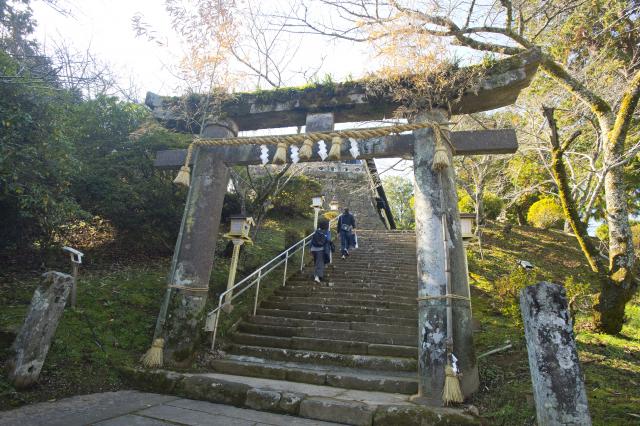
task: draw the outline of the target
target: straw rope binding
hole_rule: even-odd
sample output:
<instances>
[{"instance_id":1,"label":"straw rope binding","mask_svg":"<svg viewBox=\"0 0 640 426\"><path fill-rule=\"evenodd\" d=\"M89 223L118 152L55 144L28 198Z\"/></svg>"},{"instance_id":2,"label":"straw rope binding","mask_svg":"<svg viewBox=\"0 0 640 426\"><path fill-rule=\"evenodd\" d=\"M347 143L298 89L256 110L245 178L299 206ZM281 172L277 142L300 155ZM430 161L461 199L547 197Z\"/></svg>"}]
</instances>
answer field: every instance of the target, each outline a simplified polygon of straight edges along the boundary
<instances>
[{"instance_id":1,"label":"straw rope binding","mask_svg":"<svg viewBox=\"0 0 640 426\"><path fill-rule=\"evenodd\" d=\"M259 136L207 139L196 137L194 141L189 145L185 162L173 183L189 186L190 178L190 164L194 148L200 146L218 146L227 145L236 146L257 144L262 145L279 145L274 158L274 163L286 162L286 147L289 145L302 143L299 153L299 159L308 160L312 156L312 143L332 139L334 147L329 154L329 158L340 158L338 150L343 138L366 139L390 135L425 128L431 128L434 133L436 150L432 166L433 170L440 170L450 165L444 142L454 151L448 136L438 123L430 122L413 123L384 127L361 129L355 129L326 132L314 132L299 134L268 136Z\"/></svg>"}]
</instances>

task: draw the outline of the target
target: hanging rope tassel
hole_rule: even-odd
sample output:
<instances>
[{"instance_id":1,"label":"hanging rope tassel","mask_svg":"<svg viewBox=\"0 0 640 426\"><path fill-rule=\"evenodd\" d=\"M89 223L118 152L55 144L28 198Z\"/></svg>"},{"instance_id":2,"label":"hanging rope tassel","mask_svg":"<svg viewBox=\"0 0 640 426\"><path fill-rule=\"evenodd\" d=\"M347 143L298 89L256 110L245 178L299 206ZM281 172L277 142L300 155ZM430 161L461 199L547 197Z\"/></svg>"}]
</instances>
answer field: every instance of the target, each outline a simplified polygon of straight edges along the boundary
<instances>
[{"instance_id":1,"label":"hanging rope tassel","mask_svg":"<svg viewBox=\"0 0 640 426\"><path fill-rule=\"evenodd\" d=\"M435 150L434 157L432 165L432 170L438 172L443 170L450 166L450 162L448 153L446 148L444 144L446 141L451 147L451 143L448 139L439 125L434 123L429 127L431 127L435 140Z\"/></svg>"},{"instance_id":2,"label":"hanging rope tassel","mask_svg":"<svg viewBox=\"0 0 640 426\"><path fill-rule=\"evenodd\" d=\"M176 177L173 181L173 183L187 187L189 187L190 181L190 167L188 166L182 166L177 176Z\"/></svg>"},{"instance_id":3,"label":"hanging rope tassel","mask_svg":"<svg viewBox=\"0 0 640 426\"><path fill-rule=\"evenodd\" d=\"M331 161L338 161L340 160L341 150L342 138L338 137L333 137L332 139L332 143L327 159Z\"/></svg>"},{"instance_id":4,"label":"hanging rope tassel","mask_svg":"<svg viewBox=\"0 0 640 426\"><path fill-rule=\"evenodd\" d=\"M445 381L444 385L442 398L445 405L448 405L452 403L462 403L464 399L461 389L458 376L455 372L450 362L450 360L445 367Z\"/></svg>"},{"instance_id":5,"label":"hanging rope tassel","mask_svg":"<svg viewBox=\"0 0 640 426\"><path fill-rule=\"evenodd\" d=\"M312 155L313 141L310 139L305 139L301 148L300 148L298 157L302 160L308 160L310 159Z\"/></svg>"},{"instance_id":6,"label":"hanging rope tassel","mask_svg":"<svg viewBox=\"0 0 640 426\"><path fill-rule=\"evenodd\" d=\"M283 142L278 142L277 147L275 154L273 158L273 164L285 164L287 160L287 144Z\"/></svg>"},{"instance_id":7,"label":"hanging rope tassel","mask_svg":"<svg viewBox=\"0 0 640 426\"><path fill-rule=\"evenodd\" d=\"M193 148L193 143L188 146L185 163L180 169L179 173L173 181L173 183L187 187L189 187L190 183L190 169L189 165L191 160Z\"/></svg>"},{"instance_id":8,"label":"hanging rope tassel","mask_svg":"<svg viewBox=\"0 0 640 426\"><path fill-rule=\"evenodd\" d=\"M141 359L141 363L147 368L157 368L162 366L163 362L163 358L164 338L158 338L154 339L153 343L150 349L143 355Z\"/></svg>"}]
</instances>

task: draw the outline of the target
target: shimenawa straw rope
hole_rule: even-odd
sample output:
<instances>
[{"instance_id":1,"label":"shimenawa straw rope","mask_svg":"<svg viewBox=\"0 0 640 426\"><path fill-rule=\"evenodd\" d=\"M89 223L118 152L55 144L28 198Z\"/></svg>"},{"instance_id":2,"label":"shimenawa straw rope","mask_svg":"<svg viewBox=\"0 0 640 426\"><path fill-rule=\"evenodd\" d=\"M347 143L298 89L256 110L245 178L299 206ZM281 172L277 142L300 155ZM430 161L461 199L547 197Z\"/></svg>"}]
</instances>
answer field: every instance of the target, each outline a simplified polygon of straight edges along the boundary
<instances>
[{"instance_id":1,"label":"shimenawa straw rope","mask_svg":"<svg viewBox=\"0 0 640 426\"><path fill-rule=\"evenodd\" d=\"M200 146L213 146L230 145L234 146L258 144L263 145L278 145L274 159L274 163L279 164L286 162L286 149L287 145L303 143L299 153L300 160L308 160L311 156L313 142L332 139L332 148L329 154L329 160L340 160L341 138L367 139L414 130L425 128L431 128L435 137L436 150L432 167L436 170L440 170L450 165L447 152L444 146L445 141L454 151L448 136L438 123L428 121L427 122L403 124L385 127L346 130L327 132L314 132L299 134L268 136L259 136L207 139L196 137L194 141L189 145L185 161L173 183L189 186L190 178L190 164L194 148Z\"/></svg>"}]
</instances>

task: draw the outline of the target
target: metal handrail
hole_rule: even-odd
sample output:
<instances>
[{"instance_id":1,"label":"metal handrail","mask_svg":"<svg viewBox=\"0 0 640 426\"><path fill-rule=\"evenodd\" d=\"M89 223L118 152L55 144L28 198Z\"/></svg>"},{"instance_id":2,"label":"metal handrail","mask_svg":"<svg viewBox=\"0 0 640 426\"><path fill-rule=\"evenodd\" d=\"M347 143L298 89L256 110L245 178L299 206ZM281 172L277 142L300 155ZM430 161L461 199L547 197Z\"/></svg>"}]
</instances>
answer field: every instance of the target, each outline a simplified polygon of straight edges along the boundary
<instances>
[{"instance_id":1,"label":"metal handrail","mask_svg":"<svg viewBox=\"0 0 640 426\"><path fill-rule=\"evenodd\" d=\"M256 285L256 291L253 310L253 316L256 315L261 280L278 267L284 263L284 271L282 284L283 288L286 284L288 264L289 258L296 254L300 249L302 252L300 266L300 271L302 271L304 266L304 260L305 248L310 242L315 231L294 244L290 247L273 258L256 270L219 295L219 300L218 307L208 313L206 324L210 324L213 320L212 338L211 349L214 349L219 321L220 314L224 305L243 294L247 290ZM256 278L237 293L234 290L248 282L252 277ZM224 304L223 300L228 293L232 293L231 298ZM330 227L338 219L336 218L329 222ZM266 272L263 271L270 266ZM271 265L277 261L276 265Z\"/></svg>"}]
</instances>

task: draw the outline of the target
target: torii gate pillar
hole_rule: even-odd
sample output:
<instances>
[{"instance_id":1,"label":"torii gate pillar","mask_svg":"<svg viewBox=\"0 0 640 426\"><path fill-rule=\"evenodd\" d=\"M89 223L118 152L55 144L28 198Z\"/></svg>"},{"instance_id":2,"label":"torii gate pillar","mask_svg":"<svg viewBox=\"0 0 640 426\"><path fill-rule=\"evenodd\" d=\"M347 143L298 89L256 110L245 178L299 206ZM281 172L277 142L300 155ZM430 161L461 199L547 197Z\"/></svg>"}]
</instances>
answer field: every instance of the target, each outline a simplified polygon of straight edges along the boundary
<instances>
[{"instance_id":1,"label":"torii gate pillar","mask_svg":"<svg viewBox=\"0 0 640 426\"><path fill-rule=\"evenodd\" d=\"M201 329L207 297L223 203L229 180L229 171L221 157L210 155L199 148L194 151L191 185L186 202L179 234L177 239L168 280L169 288L156 327L156 337L165 337L164 358L169 365L184 367L191 363L196 349L200 343ZM237 135L237 128L233 122L211 124L203 129L202 136L209 137L232 137Z\"/></svg>"},{"instance_id":2,"label":"torii gate pillar","mask_svg":"<svg viewBox=\"0 0 640 426\"><path fill-rule=\"evenodd\" d=\"M435 142L432 130L428 128L414 131L415 138L414 151L416 240L418 279L418 294L419 392L414 399L432 405L441 405L445 378L444 370L447 360L446 336L447 332L446 304L451 302L453 309L453 352L458 360L462 392L466 398L479 388L479 379L472 336L470 295L465 255L460 226L454 167L450 166L442 172L434 172L431 167L435 151ZM444 297L446 290L445 258L442 221L442 214L446 215L450 240L453 246L449 248L449 258L451 273L451 292L466 299ZM414 121L421 122L429 120L440 123L448 123L449 116L448 112L438 109L418 114ZM441 190L444 204L441 203Z\"/></svg>"}]
</instances>

